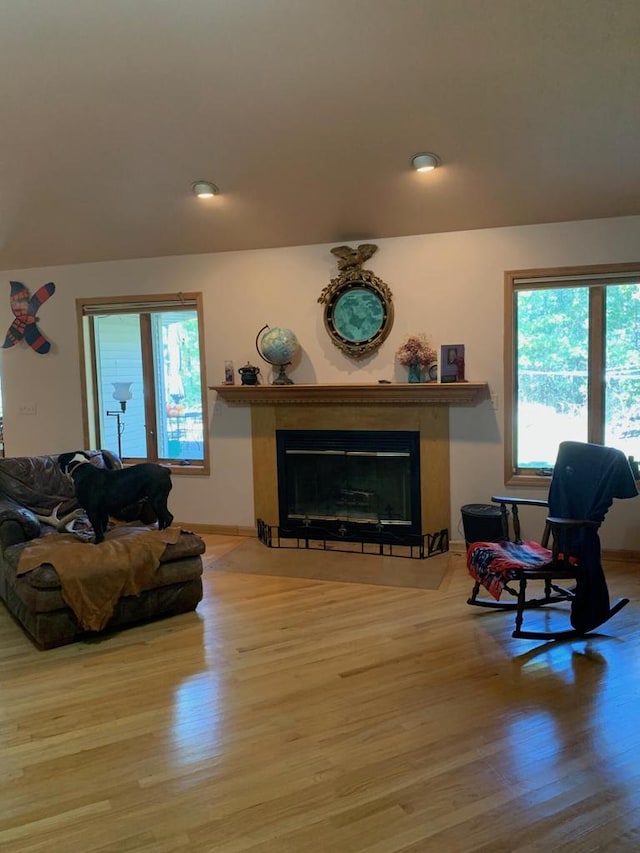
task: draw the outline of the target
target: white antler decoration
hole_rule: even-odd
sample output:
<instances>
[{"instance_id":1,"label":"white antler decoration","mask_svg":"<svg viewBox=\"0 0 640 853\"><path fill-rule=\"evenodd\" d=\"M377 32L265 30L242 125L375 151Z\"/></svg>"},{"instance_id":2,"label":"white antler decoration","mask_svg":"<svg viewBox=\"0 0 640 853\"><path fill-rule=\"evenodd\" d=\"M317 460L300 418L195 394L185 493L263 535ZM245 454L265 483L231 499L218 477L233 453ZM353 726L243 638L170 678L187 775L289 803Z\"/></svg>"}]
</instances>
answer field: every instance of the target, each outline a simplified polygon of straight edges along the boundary
<instances>
[{"instance_id":1,"label":"white antler decoration","mask_svg":"<svg viewBox=\"0 0 640 853\"><path fill-rule=\"evenodd\" d=\"M73 523L84 514L83 508L77 508L60 517L59 512L62 503L59 503L48 516L39 515L34 513L40 522L53 526L59 532L67 531L73 533Z\"/></svg>"}]
</instances>

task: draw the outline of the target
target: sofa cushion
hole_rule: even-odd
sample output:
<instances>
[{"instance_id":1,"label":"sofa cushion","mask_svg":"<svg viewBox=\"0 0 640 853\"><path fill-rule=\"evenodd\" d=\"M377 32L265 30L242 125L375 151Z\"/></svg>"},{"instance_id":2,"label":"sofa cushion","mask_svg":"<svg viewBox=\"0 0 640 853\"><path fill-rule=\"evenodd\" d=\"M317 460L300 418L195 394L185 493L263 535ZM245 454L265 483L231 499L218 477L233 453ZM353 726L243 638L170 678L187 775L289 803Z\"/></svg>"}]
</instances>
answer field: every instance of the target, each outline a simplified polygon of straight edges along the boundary
<instances>
[{"instance_id":1,"label":"sofa cushion","mask_svg":"<svg viewBox=\"0 0 640 853\"><path fill-rule=\"evenodd\" d=\"M43 564L38 567L24 576L27 583L36 589L44 590L61 589L60 579L57 572L53 566L49 564Z\"/></svg>"}]
</instances>

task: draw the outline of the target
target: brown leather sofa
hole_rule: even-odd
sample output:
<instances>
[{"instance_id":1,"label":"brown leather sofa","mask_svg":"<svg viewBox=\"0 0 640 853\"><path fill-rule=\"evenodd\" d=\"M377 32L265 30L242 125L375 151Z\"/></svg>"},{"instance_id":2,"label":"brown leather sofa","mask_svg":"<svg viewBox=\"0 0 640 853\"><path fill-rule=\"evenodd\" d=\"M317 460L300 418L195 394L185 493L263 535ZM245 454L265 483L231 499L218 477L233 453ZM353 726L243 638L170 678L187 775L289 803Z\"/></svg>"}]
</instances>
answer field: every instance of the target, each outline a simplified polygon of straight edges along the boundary
<instances>
[{"instance_id":1,"label":"brown leather sofa","mask_svg":"<svg viewBox=\"0 0 640 853\"><path fill-rule=\"evenodd\" d=\"M72 483L57 466L57 455L0 459L0 597L13 617L18 621L39 648L46 649L72 642L88 635L63 597L60 579L54 565L45 563L24 574L17 573L20 553L30 541L64 530L64 526L57 525L54 516L62 520L76 506ZM194 610L202 597L202 553L206 550L203 540L195 534L181 531L175 544L167 544L151 582L151 587L144 589L137 595L126 595L118 599L112 615L103 631L111 631L154 619ZM106 468L122 467L119 458L108 450L90 451L91 463ZM124 521L140 520L148 525L155 519L147 504L131 507Z\"/></svg>"}]
</instances>

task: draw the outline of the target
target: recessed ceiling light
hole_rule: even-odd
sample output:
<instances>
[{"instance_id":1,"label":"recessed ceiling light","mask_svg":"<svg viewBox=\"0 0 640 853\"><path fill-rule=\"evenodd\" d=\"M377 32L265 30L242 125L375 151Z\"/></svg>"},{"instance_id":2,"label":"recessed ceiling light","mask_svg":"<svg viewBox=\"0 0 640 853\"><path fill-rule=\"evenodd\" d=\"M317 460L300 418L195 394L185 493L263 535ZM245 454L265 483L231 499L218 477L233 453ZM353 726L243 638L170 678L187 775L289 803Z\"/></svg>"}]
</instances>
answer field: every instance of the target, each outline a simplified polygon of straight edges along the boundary
<instances>
[{"instance_id":1,"label":"recessed ceiling light","mask_svg":"<svg viewBox=\"0 0 640 853\"><path fill-rule=\"evenodd\" d=\"M192 184L192 189L195 195L199 198L211 198L219 193L219 188L213 183L206 181L197 181Z\"/></svg>"},{"instance_id":2,"label":"recessed ceiling light","mask_svg":"<svg viewBox=\"0 0 640 853\"><path fill-rule=\"evenodd\" d=\"M414 156L411 161L414 169L417 171L424 172L433 170L440 164L440 160L438 156L432 153L421 153Z\"/></svg>"}]
</instances>

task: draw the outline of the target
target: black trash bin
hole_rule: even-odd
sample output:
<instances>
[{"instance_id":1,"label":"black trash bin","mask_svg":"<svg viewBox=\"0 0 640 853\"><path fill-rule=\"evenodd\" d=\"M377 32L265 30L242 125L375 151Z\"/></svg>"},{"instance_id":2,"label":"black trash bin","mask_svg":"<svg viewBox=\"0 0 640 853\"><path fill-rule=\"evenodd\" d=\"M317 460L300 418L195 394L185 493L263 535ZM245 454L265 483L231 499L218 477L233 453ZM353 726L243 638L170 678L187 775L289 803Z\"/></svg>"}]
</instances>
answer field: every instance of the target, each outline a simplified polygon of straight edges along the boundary
<instances>
[{"instance_id":1,"label":"black trash bin","mask_svg":"<svg viewBox=\"0 0 640 853\"><path fill-rule=\"evenodd\" d=\"M504 538L501 507L490 504L469 504L461 507L461 511L465 538L467 549L471 543L481 541L496 541Z\"/></svg>"}]
</instances>

